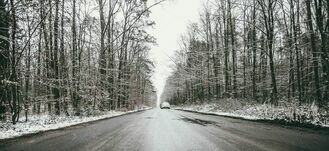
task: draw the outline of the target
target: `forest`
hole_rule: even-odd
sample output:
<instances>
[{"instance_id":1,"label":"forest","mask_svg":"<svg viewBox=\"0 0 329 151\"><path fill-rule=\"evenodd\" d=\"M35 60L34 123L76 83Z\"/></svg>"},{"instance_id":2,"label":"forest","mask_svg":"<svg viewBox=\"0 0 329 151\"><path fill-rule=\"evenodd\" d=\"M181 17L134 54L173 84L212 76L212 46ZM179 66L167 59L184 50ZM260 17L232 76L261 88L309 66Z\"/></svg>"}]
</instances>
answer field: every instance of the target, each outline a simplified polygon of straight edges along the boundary
<instances>
[{"instance_id":1,"label":"forest","mask_svg":"<svg viewBox=\"0 0 329 151\"><path fill-rule=\"evenodd\" d=\"M232 101L242 105L259 106L266 104L271 108L290 107L296 119L296 110L302 106L306 108L304 112L310 112L312 107L316 107L315 114L322 113L327 116L329 97L329 52L328 48L329 18L329 2L321 0L206 0L200 12L200 21L189 24L187 32L181 36L180 44L181 48L172 59L174 63L173 72L166 82L164 92L161 96L161 100L178 106L196 104L206 104L212 102L223 104ZM236 104L232 103L228 108L234 108ZM267 109L261 114L267 114Z\"/></svg>"},{"instance_id":2,"label":"forest","mask_svg":"<svg viewBox=\"0 0 329 151\"><path fill-rule=\"evenodd\" d=\"M14 125L23 114L27 122L29 115L37 115L41 114L73 116L87 116L98 112L114 110L126 111L147 106L154 106L157 94L150 78L155 65L149 57L150 46L156 43L155 38L145 31L156 23L149 19L150 8L162 2L160 1L149 5L146 0L68 0L0 0L0 113L2 121L11 121Z\"/></svg>"}]
</instances>

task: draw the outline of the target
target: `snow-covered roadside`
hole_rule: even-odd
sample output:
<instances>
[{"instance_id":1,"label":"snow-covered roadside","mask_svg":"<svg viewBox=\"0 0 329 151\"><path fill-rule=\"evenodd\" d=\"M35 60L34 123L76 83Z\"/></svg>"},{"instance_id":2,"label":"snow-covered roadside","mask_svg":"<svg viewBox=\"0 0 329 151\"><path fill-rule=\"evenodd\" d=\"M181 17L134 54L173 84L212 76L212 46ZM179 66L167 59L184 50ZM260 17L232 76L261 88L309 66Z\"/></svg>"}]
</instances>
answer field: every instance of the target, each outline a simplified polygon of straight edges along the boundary
<instances>
[{"instance_id":1,"label":"snow-covered roadside","mask_svg":"<svg viewBox=\"0 0 329 151\"><path fill-rule=\"evenodd\" d=\"M35 115L29 116L29 120L25 123L25 118L21 118L19 122L15 125L14 125L9 122L0 122L0 140L5 139L17 137L29 134L39 133L44 131L53 130L66 127L80 124L99 120L118 116L130 113L146 110L151 109L149 108L144 108L144 109L129 111L126 112L116 111L103 112L102 114L95 116L91 116L87 117L83 116L61 116L39 115Z\"/></svg>"},{"instance_id":2,"label":"snow-covered roadside","mask_svg":"<svg viewBox=\"0 0 329 151\"><path fill-rule=\"evenodd\" d=\"M230 107L225 106L225 107L218 103L209 103L205 104L199 104L179 106L174 107L174 109L178 109L183 110L216 115L231 117L249 120L263 120L274 121L274 120L283 122L287 123L291 123L303 125L310 125L324 127L329 127L329 111L323 111L320 113L317 112L318 109L313 105L301 105L301 106L293 104L287 104L284 106L274 106L267 104L262 104L254 105L256 104L242 105L238 106L234 105Z\"/></svg>"}]
</instances>

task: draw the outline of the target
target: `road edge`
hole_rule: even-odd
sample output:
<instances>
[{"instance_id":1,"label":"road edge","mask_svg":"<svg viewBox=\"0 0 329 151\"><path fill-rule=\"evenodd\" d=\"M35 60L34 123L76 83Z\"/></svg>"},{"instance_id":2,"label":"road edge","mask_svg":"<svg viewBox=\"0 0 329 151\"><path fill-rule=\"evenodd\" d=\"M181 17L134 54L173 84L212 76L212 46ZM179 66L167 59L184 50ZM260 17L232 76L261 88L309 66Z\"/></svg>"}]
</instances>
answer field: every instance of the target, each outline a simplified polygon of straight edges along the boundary
<instances>
[{"instance_id":1,"label":"road edge","mask_svg":"<svg viewBox=\"0 0 329 151\"><path fill-rule=\"evenodd\" d=\"M153 109L155 108L148 108L146 109L138 110L125 113L118 115L116 115L108 117L97 119L96 120L88 121L71 125L66 126L54 129L42 130L30 133L24 134L18 136L14 136L14 137L0 139L0 143L4 143L12 141L19 138L23 138L30 137L36 135L42 134L42 133L55 131L62 130L79 126L84 125L91 124L105 120L106 120L119 117L128 115L137 113L142 112Z\"/></svg>"},{"instance_id":2,"label":"road edge","mask_svg":"<svg viewBox=\"0 0 329 151\"><path fill-rule=\"evenodd\" d=\"M308 123L303 123L288 121L286 121L282 119L276 119L272 120L268 119L249 119L241 117L235 116L224 115L213 113L197 111L184 109L173 109L176 110L186 112L188 112L200 114L207 115L218 116L227 118L243 120L247 121L256 122L266 123L278 125L283 126L287 126L297 128L305 128L315 130L322 130L329 131L329 127L325 127L318 125L316 125Z\"/></svg>"}]
</instances>

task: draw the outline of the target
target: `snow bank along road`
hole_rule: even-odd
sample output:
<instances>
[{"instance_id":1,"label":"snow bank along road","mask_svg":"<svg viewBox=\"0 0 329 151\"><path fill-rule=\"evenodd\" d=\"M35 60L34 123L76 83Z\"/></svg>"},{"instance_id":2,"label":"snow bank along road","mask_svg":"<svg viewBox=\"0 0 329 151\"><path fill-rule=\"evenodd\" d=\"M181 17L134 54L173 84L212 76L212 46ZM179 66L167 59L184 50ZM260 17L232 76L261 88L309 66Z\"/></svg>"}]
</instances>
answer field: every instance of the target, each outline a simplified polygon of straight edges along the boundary
<instances>
[{"instance_id":1,"label":"snow bank along road","mask_svg":"<svg viewBox=\"0 0 329 151\"><path fill-rule=\"evenodd\" d=\"M10 140L4 140L0 142L0 150L31 150L35 151L40 150L87 150L109 150L118 151L122 150L135 151L170 151L199 150L203 151L210 150L226 150L230 151L239 150L296 150L300 151L305 150L329 150L329 132L324 130L314 130L273 125L266 123L254 122L217 116L205 115L174 110L167 110L153 109L145 111L87 124L72 127L14 139Z\"/></svg>"}]
</instances>

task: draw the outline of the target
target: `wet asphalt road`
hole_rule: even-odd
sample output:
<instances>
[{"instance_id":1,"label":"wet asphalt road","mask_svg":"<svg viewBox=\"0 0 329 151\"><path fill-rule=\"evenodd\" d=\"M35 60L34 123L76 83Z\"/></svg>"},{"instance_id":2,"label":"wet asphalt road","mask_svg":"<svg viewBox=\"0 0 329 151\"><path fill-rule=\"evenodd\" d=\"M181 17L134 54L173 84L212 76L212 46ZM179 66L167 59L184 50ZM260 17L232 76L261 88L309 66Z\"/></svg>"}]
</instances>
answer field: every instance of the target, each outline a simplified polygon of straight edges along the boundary
<instances>
[{"instance_id":1,"label":"wet asphalt road","mask_svg":"<svg viewBox=\"0 0 329 151\"><path fill-rule=\"evenodd\" d=\"M174 110L167 110L154 109L91 123L39 134L31 136L23 137L8 141L0 141L0 150L31 150L35 151L58 150L66 150L70 151L77 150L83 150L90 151L94 150L125 151L200 151L217 151L225 150L229 151L240 150L276 150L280 151L289 150L294 150L298 151L307 150L322 150L324 151L329 150L329 132L324 130L314 130L276 125L272 125L267 123L254 122L230 118L193 113Z\"/></svg>"}]
</instances>

